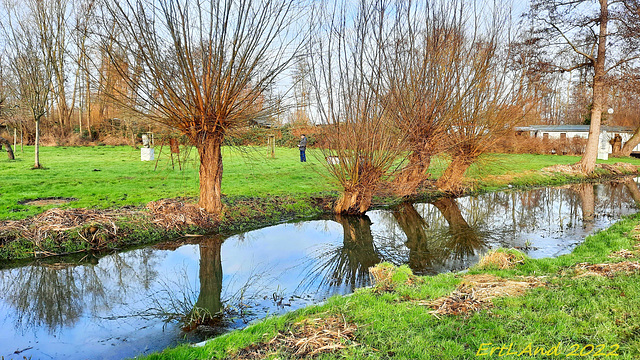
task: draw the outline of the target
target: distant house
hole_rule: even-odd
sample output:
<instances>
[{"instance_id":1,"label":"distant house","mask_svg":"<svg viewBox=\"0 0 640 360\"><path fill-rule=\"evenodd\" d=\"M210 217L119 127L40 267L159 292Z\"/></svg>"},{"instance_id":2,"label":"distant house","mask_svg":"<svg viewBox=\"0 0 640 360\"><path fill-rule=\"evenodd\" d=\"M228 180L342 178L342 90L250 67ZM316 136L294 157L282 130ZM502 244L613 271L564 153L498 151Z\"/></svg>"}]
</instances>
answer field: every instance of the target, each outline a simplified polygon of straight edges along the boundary
<instances>
[{"instance_id":1,"label":"distant house","mask_svg":"<svg viewBox=\"0 0 640 360\"><path fill-rule=\"evenodd\" d=\"M268 116L261 116L251 120L249 125L254 127L265 128L271 128L273 124L272 123L272 119Z\"/></svg>"},{"instance_id":2,"label":"distant house","mask_svg":"<svg viewBox=\"0 0 640 360\"><path fill-rule=\"evenodd\" d=\"M582 138L587 139L589 134L589 125L529 125L531 126L515 127L516 134L527 134L531 137L543 139L563 139ZM629 127L613 126L601 126L599 158L608 158L608 154L611 154L613 147L610 143L618 134L621 139L623 144L631 138L635 130ZM633 149L632 153L640 153L640 144Z\"/></svg>"}]
</instances>

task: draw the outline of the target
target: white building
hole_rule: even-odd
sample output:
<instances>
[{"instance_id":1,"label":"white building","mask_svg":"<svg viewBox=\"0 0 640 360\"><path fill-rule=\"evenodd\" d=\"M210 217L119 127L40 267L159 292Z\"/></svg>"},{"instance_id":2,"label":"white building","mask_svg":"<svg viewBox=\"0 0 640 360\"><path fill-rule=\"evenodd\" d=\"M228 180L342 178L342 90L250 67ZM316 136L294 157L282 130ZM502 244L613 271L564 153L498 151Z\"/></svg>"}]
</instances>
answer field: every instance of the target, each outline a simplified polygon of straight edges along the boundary
<instances>
[{"instance_id":1,"label":"white building","mask_svg":"<svg viewBox=\"0 0 640 360\"><path fill-rule=\"evenodd\" d=\"M529 133L529 136L542 139L563 139L582 138L587 139L589 132L589 125L533 125L515 128L516 133ZM608 155L612 153L612 146L609 141L613 139L616 135L620 135L623 144L631 138L634 132L632 128L616 126L601 126L600 143L598 158L607 159ZM640 154L640 144L632 150L632 153L636 153Z\"/></svg>"}]
</instances>

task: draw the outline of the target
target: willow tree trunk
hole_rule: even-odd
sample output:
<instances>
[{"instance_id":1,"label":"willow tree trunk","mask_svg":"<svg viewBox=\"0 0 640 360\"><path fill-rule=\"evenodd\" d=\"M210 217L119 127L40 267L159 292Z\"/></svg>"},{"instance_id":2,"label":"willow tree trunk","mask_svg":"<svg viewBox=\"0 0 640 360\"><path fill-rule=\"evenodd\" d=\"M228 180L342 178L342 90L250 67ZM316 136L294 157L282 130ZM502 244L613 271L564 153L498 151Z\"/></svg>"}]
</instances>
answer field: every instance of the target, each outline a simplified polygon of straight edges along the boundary
<instances>
[{"instance_id":1,"label":"willow tree trunk","mask_svg":"<svg viewBox=\"0 0 640 360\"><path fill-rule=\"evenodd\" d=\"M209 213L218 215L222 212L221 191L221 185L223 170L223 166L221 150L224 134L219 132L214 132L205 135L197 146L200 158L199 180L200 186L200 193L199 206Z\"/></svg>"},{"instance_id":2,"label":"willow tree trunk","mask_svg":"<svg viewBox=\"0 0 640 360\"><path fill-rule=\"evenodd\" d=\"M430 165L431 158L430 154L426 154L416 151L414 151L409 157L409 163L394 180L393 183L396 194L400 196L408 196L416 193L418 189L427 179L429 175L427 171Z\"/></svg>"},{"instance_id":3,"label":"willow tree trunk","mask_svg":"<svg viewBox=\"0 0 640 360\"><path fill-rule=\"evenodd\" d=\"M475 160L464 155L454 155L453 159L440 178L437 180L435 185L440 191L451 194L458 194L462 192L463 188L461 183L466 171Z\"/></svg>"},{"instance_id":4,"label":"willow tree trunk","mask_svg":"<svg viewBox=\"0 0 640 360\"><path fill-rule=\"evenodd\" d=\"M595 168L598 152L600 138L601 116L604 107L605 95L605 78L606 72L605 67L606 45L608 18L608 0L600 0L601 12L598 45L597 56L594 63L594 75L591 116L591 120L588 139L584 155L578 164L582 173L587 174L591 173Z\"/></svg>"},{"instance_id":5,"label":"willow tree trunk","mask_svg":"<svg viewBox=\"0 0 640 360\"><path fill-rule=\"evenodd\" d=\"M631 153L635 147L639 144L640 144L640 125L635 131L632 137L624 144L619 152L613 152L612 155L614 157L627 157L631 155Z\"/></svg>"},{"instance_id":6,"label":"willow tree trunk","mask_svg":"<svg viewBox=\"0 0 640 360\"><path fill-rule=\"evenodd\" d=\"M336 214L355 215L362 215L370 208L373 196L373 190L362 186L349 190L345 190L337 202L334 209Z\"/></svg>"},{"instance_id":7,"label":"willow tree trunk","mask_svg":"<svg viewBox=\"0 0 640 360\"><path fill-rule=\"evenodd\" d=\"M41 165L39 161L39 149L40 129L40 120L36 118L35 123L36 127L35 132L35 147L34 156L35 158L34 169L40 169Z\"/></svg>"},{"instance_id":8,"label":"willow tree trunk","mask_svg":"<svg viewBox=\"0 0 640 360\"><path fill-rule=\"evenodd\" d=\"M7 150L8 159L11 160L15 160L15 158L11 145L9 141L1 137L0 138L0 144L4 144L6 146Z\"/></svg>"}]
</instances>

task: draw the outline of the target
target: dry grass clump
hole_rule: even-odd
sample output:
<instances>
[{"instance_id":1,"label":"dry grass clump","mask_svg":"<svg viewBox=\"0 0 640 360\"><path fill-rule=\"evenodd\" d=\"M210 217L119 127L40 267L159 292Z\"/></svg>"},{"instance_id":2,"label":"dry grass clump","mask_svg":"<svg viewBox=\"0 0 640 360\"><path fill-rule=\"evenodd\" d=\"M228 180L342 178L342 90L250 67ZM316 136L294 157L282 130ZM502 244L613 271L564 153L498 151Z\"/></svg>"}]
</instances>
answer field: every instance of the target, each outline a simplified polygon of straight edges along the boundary
<instances>
[{"instance_id":1,"label":"dry grass clump","mask_svg":"<svg viewBox=\"0 0 640 360\"><path fill-rule=\"evenodd\" d=\"M192 225L205 228L213 225L209 215L203 210L194 205L186 204L178 200L169 199L148 203L149 213L135 209L122 208L114 210L84 209L86 208L68 209L53 208L27 219L0 221L0 247L7 244L20 239L29 239L33 244L35 257L46 257L60 254L44 250L43 242L48 239L53 239L57 243L61 243L77 235L84 241L91 244L90 248L96 250L102 250L110 240L117 239L122 233L117 224L118 219L129 218L134 219L144 227L149 224L168 230L179 229Z\"/></svg>"},{"instance_id":2,"label":"dry grass clump","mask_svg":"<svg viewBox=\"0 0 640 360\"><path fill-rule=\"evenodd\" d=\"M205 228L211 227L213 225L211 216L203 209L194 204L185 203L179 199L161 199L161 200L149 202L146 207L151 212L153 224L168 230L175 229L180 229L189 226L195 226Z\"/></svg>"},{"instance_id":3,"label":"dry grass clump","mask_svg":"<svg viewBox=\"0 0 640 360\"><path fill-rule=\"evenodd\" d=\"M500 278L486 274L472 275L465 276L463 282L451 295L428 302L421 302L420 305L425 305L434 309L430 313L437 317L440 315L463 315L478 311L483 308L492 307L491 300L498 297L513 296L519 296L524 294L526 290L535 287L544 286L544 283L539 278L533 277L522 277L517 280L512 280Z\"/></svg>"},{"instance_id":4,"label":"dry grass clump","mask_svg":"<svg viewBox=\"0 0 640 360\"><path fill-rule=\"evenodd\" d=\"M634 165L628 163L622 162L618 162L613 164L597 164L596 167L606 170L614 174L618 175L622 175L626 173L637 172L638 168Z\"/></svg>"},{"instance_id":5,"label":"dry grass clump","mask_svg":"<svg viewBox=\"0 0 640 360\"><path fill-rule=\"evenodd\" d=\"M377 293L392 291L399 285L411 285L419 282L419 278L415 276L407 265L403 265L398 267L386 262L383 262L368 269Z\"/></svg>"},{"instance_id":6,"label":"dry grass clump","mask_svg":"<svg viewBox=\"0 0 640 360\"><path fill-rule=\"evenodd\" d=\"M58 233L79 228L86 225L89 226L83 234L79 233L86 240L92 243L106 235L108 237L116 237L118 230L115 221L117 217L124 215L125 210L111 211L105 210L83 209L64 209L55 208L47 210L43 213L27 219L13 221L9 220L0 222L0 238L4 243L10 241L13 234L17 234L21 237L31 239L37 248L39 243L49 236L53 233Z\"/></svg>"},{"instance_id":7,"label":"dry grass clump","mask_svg":"<svg viewBox=\"0 0 640 360\"><path fill-rule=\"evenodd\" d=\"M272 339L268 342L259 344L252 345L239 351L230 359L262 359L281 351L283 351L297 358L303 358L312 357L322 353L328 353L336 350L359 345L354 341L357 328L355 324L350 323L345 320L344 316L332 316L324 318L306 319L293 325L291 329L287 332L280 332Z\"/></svg>"},{"instance_id":8,"label":"dry grass clump","mask_svg":"<svg viewBox=\"0 0 640 360\"><path fill-rule=\"evenodd\" d=\"M512 268L518 264L524 263L525 255L521 252L514 249L505 250L503 249L499 249L490 251L481 258L479 262L476 266L479 269L508 269Z\"/></svg>"},{"instance_id":9,"label":"dry grass clump","mask_svg":"<svg viewBox=\"0 0 640 360\"><path fill-rule=\"evenodd\" d=\"M634 172L637 172L638 168L634 165L627 163L621 162L611 164L596 164L596 169L600 169L605 170L614 175L622 175ZM559 164L547 167L540 170L541 172L552 173L560 173L572 175L578 175L582 174L579 164Z\"/></svg>"},{"instance_id":10,"label":"dry grass clump","mask_svg":"<svg viewBox=\"0 0 640 360\"><path fill-rule=\"evenodd\" d=\"M595 264L581 263L576 265L575 269L577 274L574 278L579 278L587 276L612 277L617 273L622 272L626 274L636 273L640 271L640 263L637 262L623 261L624 262L612 263Z\"/></svg>"},{"instance_id":11,"label":"dry grass clump","mask_svg":"<svg viewBox=\"0 0 640 360\"><path fill-rule=\"evenodd\" d=\"M429 313L437 317L444 315L464 315L479 311L484 307L490 306L490 304L477 299L473 293L468 293L457 291L455 291L448 296L440 298L430 302L421 302L420 305L426 305L433 309Z\"/></svg>"},{"instance_id":12,"label":"dry grass clump","mask_svg":"<svg viewBox=\"0 0 640 360\"><path fill-rule=\"evenodd\" d=\"M612 253L607 257L612 258L633 258L637 256L636 251L631 251L624 249L622 249L620 250Z\"/></svg>"},{"instance_id":13,"label":"dry grass clump","mask_svg":"<svg viewBox=\"0 0 640 360\"><path fill-rule=\"evenodd\" d=\"M382 263L369 268L369 273L372 278L374 284L379 284L391 281L391 278L396 269L393 265L386 263Z\"/></svg>"}]
</instances>

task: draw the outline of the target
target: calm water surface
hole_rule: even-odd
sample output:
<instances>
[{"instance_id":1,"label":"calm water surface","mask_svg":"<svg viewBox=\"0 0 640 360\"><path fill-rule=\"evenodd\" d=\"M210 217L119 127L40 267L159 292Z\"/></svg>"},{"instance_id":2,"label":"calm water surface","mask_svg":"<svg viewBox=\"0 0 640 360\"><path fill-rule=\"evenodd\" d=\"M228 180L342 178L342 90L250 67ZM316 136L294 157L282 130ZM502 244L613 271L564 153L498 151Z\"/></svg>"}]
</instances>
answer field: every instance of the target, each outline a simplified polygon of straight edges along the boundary
<instances>
[{"instance_id":1,"label":"calm water surface","mask_svg":"<svg viewBox=\"0 0 640 360\"><path fill-rule=\"evenodd\" d=\"M588 234L607 227L624 215L636 213L640 194L635 180L629 180L599 185L586 184L521 192L500 192L456 199L444 199L432 204L403 204L393 211L381 210L368 212L366 218L330 217L317 220L274 226L227 238L204 238L195 243L180 245L159 245L77 262L39 263L0 271L0 356L9 359L120 359L156 351L186 341L196 341L223 333L269 315L282 313L321 301L335 294L348 294L356 288L369 285L368 268L382 261L409 265L415 273L429 274L466 269L478 261L480 256L488 250L499 246L520 248L534 258L552 257L571 252ZM220 322L184 332L179 318L199 308L222 313Z\"/></svg>"}]
</instances>

